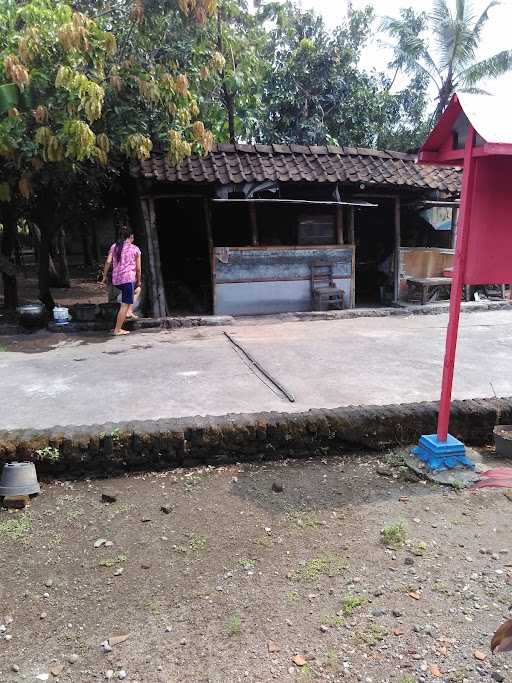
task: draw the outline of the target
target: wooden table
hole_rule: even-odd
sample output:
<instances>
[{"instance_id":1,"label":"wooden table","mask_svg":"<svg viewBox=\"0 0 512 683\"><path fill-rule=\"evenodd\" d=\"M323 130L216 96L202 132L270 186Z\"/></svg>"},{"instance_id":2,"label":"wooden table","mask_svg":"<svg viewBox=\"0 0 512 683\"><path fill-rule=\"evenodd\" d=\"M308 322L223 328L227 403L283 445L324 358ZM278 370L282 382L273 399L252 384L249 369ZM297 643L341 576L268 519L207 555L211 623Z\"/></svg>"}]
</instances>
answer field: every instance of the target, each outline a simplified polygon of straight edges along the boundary
<instances>
[{"instance_id":1,"label":"wooden table","mask_svg":"<svg viewBox=\"0 0 512 683\"><path fill-rule=\"evenodd\" d=\"M431 277L429 278L407 278L407 281L409 292L419 291L420 295L420 300L422 305L438 300L440 295L444 290L449 295L451 290L452 278L446 277Z\"/></svg>"}]
</instances>

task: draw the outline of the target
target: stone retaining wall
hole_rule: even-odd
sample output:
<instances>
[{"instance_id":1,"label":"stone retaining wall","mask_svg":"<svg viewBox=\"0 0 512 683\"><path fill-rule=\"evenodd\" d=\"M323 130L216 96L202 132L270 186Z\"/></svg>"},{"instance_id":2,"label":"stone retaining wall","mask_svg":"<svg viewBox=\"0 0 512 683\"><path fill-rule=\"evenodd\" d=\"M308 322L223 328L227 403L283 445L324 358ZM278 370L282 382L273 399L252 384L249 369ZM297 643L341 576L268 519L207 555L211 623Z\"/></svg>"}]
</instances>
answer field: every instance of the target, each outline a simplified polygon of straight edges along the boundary
<instances>
[{"instance_id":1,"label":"stone retaining wall","mask_svg":"<svg viewBox=\"0 0 512 683\"><path fill-rule=\"evenodd\" d=\"M421 434L435 432L438 402L426 402L399 405L346 407L328 410L318 409L296 414L280 413L232 414L220 417L199 417L153 421L97 425L82 427L56 427L50 430L36 431L25 430L0 432L0 464L13 460L34 460L40 474L48 476L104 476L125 471L154 469L295 457L323 456L358 449L383 450L416 442ZM469 445L482 445L492 442L492 431L498 417L502 424L512 424L512 398L454 401L450 432Z\"/></svg>"}]
</instances>

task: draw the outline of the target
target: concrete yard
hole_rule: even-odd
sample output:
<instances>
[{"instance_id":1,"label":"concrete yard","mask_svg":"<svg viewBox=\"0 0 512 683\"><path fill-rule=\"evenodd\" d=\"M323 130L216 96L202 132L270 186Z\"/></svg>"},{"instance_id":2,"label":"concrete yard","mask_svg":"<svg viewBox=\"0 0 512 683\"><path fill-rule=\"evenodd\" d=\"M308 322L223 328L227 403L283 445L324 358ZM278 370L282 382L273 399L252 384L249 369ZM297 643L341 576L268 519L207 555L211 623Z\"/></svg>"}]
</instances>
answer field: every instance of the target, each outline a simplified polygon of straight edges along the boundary
<instances>
[{"instance_id":1,"label":"concrete yard","mask_svg":"<svg viewBox=\"0 0 512 683\"><path fill-rule=\"evenodd\" d=\"M88 425L109 422L261 411L293 411L361 404L386 404L438 399L447 317L443 315L370 318L339 320L247 324L243 323L226 328L297 400L291 403L251 367L249 361L227 340L222 328L200 328L175 331L138 332L121 339L99 334L76 336L46 333L1 339L0 374L2 380L0 398L0 429L23 428L43 428L59 425ZM497 396L512 396L512 310L462 314L454 398L479 398Z\"/></svg>"}]
</instances>

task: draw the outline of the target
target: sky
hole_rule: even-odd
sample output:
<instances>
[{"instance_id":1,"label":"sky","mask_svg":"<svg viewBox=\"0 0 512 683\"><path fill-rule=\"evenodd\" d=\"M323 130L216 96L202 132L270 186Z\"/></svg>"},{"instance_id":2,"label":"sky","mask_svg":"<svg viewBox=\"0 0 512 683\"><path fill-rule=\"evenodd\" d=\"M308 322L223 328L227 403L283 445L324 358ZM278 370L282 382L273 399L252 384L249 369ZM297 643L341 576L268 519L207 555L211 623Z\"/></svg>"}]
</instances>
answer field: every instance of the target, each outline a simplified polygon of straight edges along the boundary
<instances>
[{"instance_id":1,"label":"sky","mask_svg":"<svg viewBox=\"0 0 512 683\"><path fill-rule=\"evenodd\" d=\"M490 18L485 30L482 35L482 48L477 58L483 59L502 50L512 48L512 0L504 0L500 6L492 9L489 14ZM410 6L419 11L427 11L431 5L431 0L352 0L352 6L356 9L369 5L373 5L377 16L398 16L400 8ZM322 14L328 26L332 28L341 22L347 11L347 0L302 0L298 3L305 9L311 8ZM364 67L382 69L383 63L387 62L389 53L384 45L375 42L366 49L362 62ZM489 92L497 94L512 91L512 73L484 85ZM475 11L482 10L489 3L481 0L472 0Z\"/></svg>"}]
</instances>

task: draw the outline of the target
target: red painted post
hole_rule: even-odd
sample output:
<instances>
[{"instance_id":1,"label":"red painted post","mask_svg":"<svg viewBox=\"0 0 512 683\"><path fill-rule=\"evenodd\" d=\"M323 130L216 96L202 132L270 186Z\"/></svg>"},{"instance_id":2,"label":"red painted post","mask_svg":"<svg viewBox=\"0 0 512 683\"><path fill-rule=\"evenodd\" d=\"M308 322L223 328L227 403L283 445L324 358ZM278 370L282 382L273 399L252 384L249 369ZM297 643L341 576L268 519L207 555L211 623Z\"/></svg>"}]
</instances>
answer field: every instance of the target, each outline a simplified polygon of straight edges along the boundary
<instances>
[{"instance_id":1,"label":"red painted post","mask_svg":"<svg viewBox=\"0 0 512 683\"><path fill-rule=\"evenodd\" d=\"M473 150L475 138L475 132L473 127L469 124L464 153L463 179L461 194L461 202L457 232L454 269L451 290L444 362L437 431L438 442L447 442L450 413L455 357L457 342L461 302L464 280L467 249L470 227L474 177L474 165Z\"/></svg>"}]
</instances>

